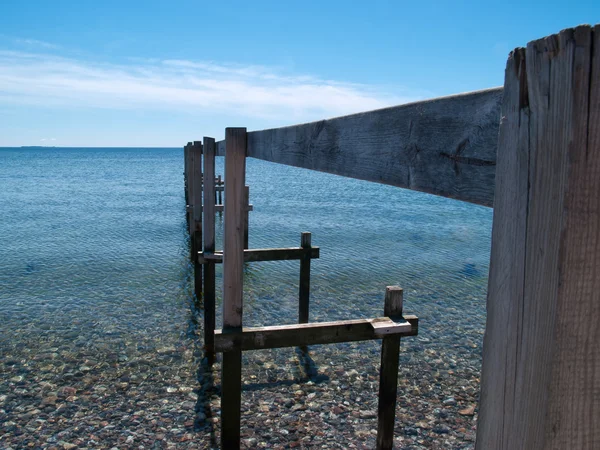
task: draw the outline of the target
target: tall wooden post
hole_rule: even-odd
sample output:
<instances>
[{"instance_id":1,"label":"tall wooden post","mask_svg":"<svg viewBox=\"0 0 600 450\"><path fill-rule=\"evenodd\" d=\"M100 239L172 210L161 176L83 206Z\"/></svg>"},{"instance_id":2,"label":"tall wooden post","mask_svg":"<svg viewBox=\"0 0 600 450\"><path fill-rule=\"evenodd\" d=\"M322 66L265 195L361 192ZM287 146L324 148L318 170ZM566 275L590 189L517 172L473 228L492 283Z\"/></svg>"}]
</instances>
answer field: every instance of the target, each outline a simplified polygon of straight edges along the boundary
<instances>
[{"instance_id":1,"label":"tall wooden post","mask_svg":"<svg viewBox=\"0 0 600 450\"><path fill-rule=\"evenodd\" d=\"M198 253L202 248L202 143L195 140L192 150L192 195L191 199L192 213L192 220L190 224L192 245L191 246L192 255L191 257L194 264L195 290L196 301L199 301L202 296L202 268L198 261Z\"/></svg>"},{"instance_id":2,"label":"tall wooden post","mask_svg":"<svg viewBox=\"0 0 600 450\"><path fill-rule=\"evenodd\" d=\"M183 172L184 184L184 192L186 207L188 203L188 185L187 187L188 179L188 159L189 143L184 146L184 168Z\"/></svg>"},{"instance_id":3,"label":"tall wooden post","mask_svg":"<svg viewBox=\"0 0 600 450\"><path fill-rule=\"evenodd\" d=\"M204 202L203 217L204 227L203 231L204 241L204 253L214 253L215 249L215 207L214 200L215 186L214 182L215 164L215 142L214 138L204 137L204 176L207 181L204 185ZM205 348L208 359L212 362L214 358L215 303L215 262L209 260L204 263L204 336Z\"/></svg>"},{"instance_id":4,"label":"tall wooden post","mask_svg":"<svg viewBox=\"0 0 600 450\"><path fill-rule=\"evenodd\" d=\"M394 335L390 336L385 336L382 340L379 394L378 415L377 446L377 450L392 450L393 444L396 403L397 392L400 336ZM393 318L402 316L403 300L403 292L402 288L395 286L388 286L386 290L384 310L384 315Z\"/></svg>"},{"instance_id":5,"label":"tall wooden post","mask_svg":"<svg viewBox=\"0 0 600 450\"><path fill-rule=\"evenodd\" d=\"M225 173L225 211L223 265L223 332L242 329L243 296L244 230L244 194L247 138L246 128L226 128ZM223 449L238 449L240 445L241 372L242 353L240 347L223 353L222 374L222 427L221 444Z\"/></svg>"},{"instance_id":6,"label":"tall wooden post","mask_svg":"<svg viewBox=\"0 0 600 450\"><path fill-rule=\"evenodd\" d=\"M222 190L218 190L218 200L216 196L215 198L215 202L218 204L222 205L223 203L222 194ZM218 186L222 186L223 184L221 175L219 175L217 179L217 184Z\"/></svg>"},{"instance_id":7,"label":"tall wooden post","mask_svg":"<svg viewBox=\"0 0 600 450\"><path fill-rule=\"evenodd\" d=\"M244 195L244 201L245 205L244 208L244 249L249 249L249 190L249 186L245 186Z\"/></svg>"},{"instance_id":8,"label":"tall wooden post","mask_svg":"<svg viewBox=\"0 0 600 450\"><path fill-rule=\"evenodd\" d=\"M310 285L310 266L311 260L310 253L305 252L300 260L299 298L299 323L308 323L309 319ZM301 247L305 249L311 249L311 232L301 232Z\"/></svg>"},{"instance_id":9,"label":"tall wooden post","mask_svg":"<svg viewBox=\"0 0 600 450\"><path fill-rule=\"evenodd\" d=\"M476 448L480 450L600 449L600 274L600 27L581 26L531 43L512 52L507 63L497 159L491 258L480 404Z\"/></svg>"}]
</instances>

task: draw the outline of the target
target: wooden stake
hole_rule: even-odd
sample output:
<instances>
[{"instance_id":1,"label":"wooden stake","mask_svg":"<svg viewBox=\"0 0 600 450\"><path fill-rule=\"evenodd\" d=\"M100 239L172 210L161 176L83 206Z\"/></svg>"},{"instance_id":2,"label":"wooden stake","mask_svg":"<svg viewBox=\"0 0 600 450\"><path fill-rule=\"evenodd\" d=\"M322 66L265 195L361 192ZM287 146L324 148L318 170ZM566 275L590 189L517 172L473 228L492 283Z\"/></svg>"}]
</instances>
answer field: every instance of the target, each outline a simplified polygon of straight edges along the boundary
<instances>
[{"instance_id":1,"label":"wooden stake","mask_svg":"<svg viewBox=\"0 0 600 450\"><path fill-rule=\"evenodd\" d=\"M207 181L204 187L204 208L203 212L204 232L204 253L214 253L215 249L215 223L214 194L215 150L215 142L214 138L204 137L204 176ZM206 354L210 362L214 361L214 341L216 297L215 288L215 262L207 261L204 265L204 341ZM195 260L198 261L198 254Z\"/></svg>"},{"instance_id":2,"label":"wooden stake","mask_svg":"<svg viewBox=\"0 0 600 450\"><path fill-rule=\"evenodd\" d=\"M393 449L393 444L398 374L400 336L385 336L382 341L379 395L378 416L377 449L382 450ZM390 317L401 317L403 304L403 290L399 287L395 286L391 286L386 288L384 315Z\"/></svg>"},{"instance_id":3,"label":"wooden stake","mask_svg":"<svg viewBox=\"0 0 600 450\"><path fill-rule=\"evenodd\" d=\"M517 49L510 54L506 67L504 95L499 137L486 326L483 354L482 382L476 446L480 450L600 449L600 234L600 27L579 26L528 44L526 49Z\"/></svg>"},{"instance_id":4,"label":"wooden stake","mask_svg":"<svg viewBox=\"0 0 600 450\"><path fill-rule=\"evenodd\" d=\"M246 128L226 128L225 183L226 187L225 202L224 246L223 255L223 331L234 330L241 330L243 309L244 215L244 197L246 154ZM222 424L221 445L223 449L239 449L240 444L241 372L241 348L223 353L222 374Z\"/></svg>"},{"instance_id":5,"label":"wooden stake","mask_svg":"<svg viewBox=\"0 0 600 450\"><path fill-rule=\"evenodd\" d=\"M249 206L249 186L245 186L244 195L244 249L249 249L249 213L250 209Z\"/></svg>"},{"instance_id":6,"label":"wooden stake","mask_svg":"<svg viewBox=\"0 0 600 450\"><path fill-rule=\"evenodd\" d=\"M218 192L218 203L216 200L216 203L222 205L223 203L222 195L222 191L220 189ZM223 186L222 176L220 175L218 175L218 181L217 185L219 186ZM217 198L214 199L217 200Z\"/></svg>"},{"instance_id":7,"label":"wooden stake","mask_svg":"<svg viewBox=\"0 0 600 450\"><path fill-rule=\"evenodd\" d=\"M203 268L198 262L197 256L199 251L202 251L202 158L202 143L196 140L192 149L193 158L192 161L192 190L193 194L192 199L192 215L191 230L192 250L191 259L194 264L195 287L196 301L199 302L202 297L202 276Z\"/></svg>"},{"instance_id":8,"label":"wooden stake","mask_svg":"<svg viewBox=\"0 0 600 450\"><path fill-rule=\"evenodd\" d=\"M310 272L311 256L309 252L305 252L302 256L300 260L299 300L299 323L308 323L309 319L310 277ZM301 232L301 247L305 249L311 249L311 232Z\"/></svg>"}]
</instances>

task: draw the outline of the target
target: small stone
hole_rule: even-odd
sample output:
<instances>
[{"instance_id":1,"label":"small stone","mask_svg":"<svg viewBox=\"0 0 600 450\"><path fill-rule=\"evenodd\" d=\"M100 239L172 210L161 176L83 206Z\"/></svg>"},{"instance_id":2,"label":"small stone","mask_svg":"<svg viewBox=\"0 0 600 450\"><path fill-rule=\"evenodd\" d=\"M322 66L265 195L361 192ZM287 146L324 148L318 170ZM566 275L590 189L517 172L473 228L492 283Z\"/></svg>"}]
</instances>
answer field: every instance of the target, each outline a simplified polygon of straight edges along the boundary
<instances>
[{"instance_id":1,"label":"small stone","mask_svg":"<svg viewBox=\"0 0 600 450\"><path fill-rule=\"evenodd\" d=\"M454 397L449 397L443 401L443 404L449 406L456 405L456 401Z\"/></svg>"},{"instance_id":2,"label":"small stone","mask_svg":"<svg viewBox=\"0 0 600 450\"><path fill-rule=\"evenodd\" d=\"M474 415L475 410L475 406L473 404L472 406L459 410L459 414L464 415Z\"/></svg>"}]
</instances>

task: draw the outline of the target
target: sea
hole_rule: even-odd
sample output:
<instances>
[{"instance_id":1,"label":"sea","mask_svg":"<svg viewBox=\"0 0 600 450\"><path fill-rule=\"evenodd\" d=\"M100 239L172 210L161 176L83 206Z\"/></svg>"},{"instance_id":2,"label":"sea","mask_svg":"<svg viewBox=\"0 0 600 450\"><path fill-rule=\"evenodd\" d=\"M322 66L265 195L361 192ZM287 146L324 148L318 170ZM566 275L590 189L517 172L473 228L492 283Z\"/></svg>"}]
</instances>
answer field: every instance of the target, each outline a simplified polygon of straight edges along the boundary
<instances>
[{"instance_id":1,"label":"sea","mask_svg":"<svg viewBox=\"0 0 600 450\"><path fill-rule=\"evenodd\" d=\"M219 433L219 366L207 367L202 351L202 299L195 299L185 210L182 148L0 148L0 436L0 449L33 443L76 441L91 448L118 441L110 427L103 441L100 410L123 408L121 417L134 414L140 400L147 411L175 394L181 412L177 431L166 428L165 437L189 435L211 447ZM492 209L417 192L248 158L246 184L250 186L249 248L299 247L301 232L312 232L312 245L320 247L320 258L312 261L310 321L381 317L386 286L396 285L404 288L404 311L419 316L419 336L402 339L400 397L397 434L402 443L420 448L470 448L476 424L476 412L465 410L477 404L483 338L492 217ZM291 440L290 435L264 431L264 417L251 426L254 408L291 390L289 397L306 406L303 423L319 422L314 428L329 429L345 449L351 441L371 445L377 420L362 412L375 410L380 343L370 342L311 347L310 363L291 348L244 353L244 408L249 411L242 436L256 447L273 448ZM244 278L244 326L297 323L299 270L298 261L246 263ZM310 443L298 425L294 436L307 447L322 448L329 437L309 433ZM314 417L308 400L299 401L293 392L306 392L308 386L316 392ZM342 413L331 413L331 403L319 403L319 397L335 401L336 392L343 396ZM221 267L217 267L217 327L221 326ZM77 420L99 423L57 438ZM222 248L223 216L217 213L217 250ZM224 174L224 158L217 157L216 174ZM31 410L47 416L36 425ZM120 431L136 427L112 423ZM49 410L64 403L63 413ZM135 436L130 448L140 448Z\"/></svg>"}]
</instances>

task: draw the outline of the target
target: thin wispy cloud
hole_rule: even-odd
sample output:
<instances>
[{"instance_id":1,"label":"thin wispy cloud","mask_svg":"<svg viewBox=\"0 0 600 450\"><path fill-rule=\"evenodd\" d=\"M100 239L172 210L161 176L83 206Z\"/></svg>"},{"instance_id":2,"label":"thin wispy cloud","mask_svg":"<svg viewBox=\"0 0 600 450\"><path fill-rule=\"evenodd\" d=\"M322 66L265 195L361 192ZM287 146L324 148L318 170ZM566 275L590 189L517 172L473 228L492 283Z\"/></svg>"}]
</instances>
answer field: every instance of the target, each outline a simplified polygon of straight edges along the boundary
<instances>
[{"instance_id":1,"label":"thin wispy cloud","mask_svg":"<svg viewBox=\"0 0 600 450\"><path fill-rule=\"evenodd\" d=\"M31 47L35 47L43 49L52 49L54 50L62 48L58 45L43 41L35 39L27 39L15 38L14 41L16 44Z\"/></svg>"},{"instance_id":2,"label":"thin wispy cloud","mask_svg":"<svg viewBox=\"0 0 600 450\"><path fill-rule=\"evenodd\" d=\"M32 53L0 51L0 103L76 108L147 109L188 111L192 113L199 111L210 111L263 118L299 121L312 120L374 109L415 100L423 96L415 95L392 95L376 87L321 79L308 75L286 74L276 68L219 63L208 61L164 60L132 60L127 64L104 64L93 61L61 57L40 52Z\"/></svg>"}]
</instances>

